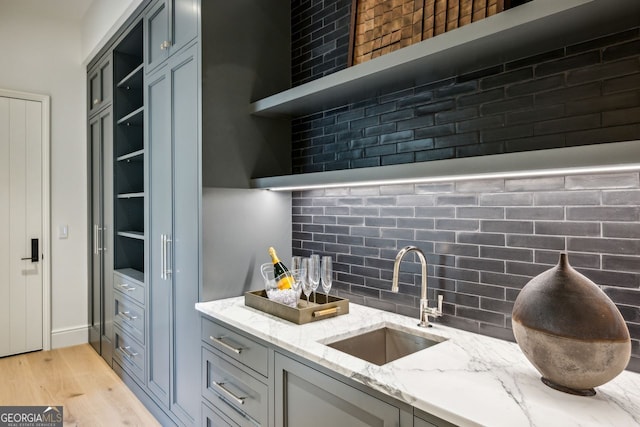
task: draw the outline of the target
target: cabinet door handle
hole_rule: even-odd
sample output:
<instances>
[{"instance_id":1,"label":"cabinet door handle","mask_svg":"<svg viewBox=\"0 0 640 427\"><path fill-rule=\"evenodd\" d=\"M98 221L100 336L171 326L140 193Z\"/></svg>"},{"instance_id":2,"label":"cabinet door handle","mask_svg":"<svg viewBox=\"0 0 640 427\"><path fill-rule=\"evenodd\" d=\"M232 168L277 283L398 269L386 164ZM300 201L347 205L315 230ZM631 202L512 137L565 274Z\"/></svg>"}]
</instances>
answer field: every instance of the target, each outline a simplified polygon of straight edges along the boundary
<instances>
[{"instance_id":1,"label":"cabinet door handle","mask_svg":"<svg viewBox=\"0 0 640 427\"><path fill-rule=\"evenodd\" d=\"M209 338L216 343L233 352L237 354L241 354L242 348L237 348L230 345L221 340L225 337L223 337L215 338L217 337L210 336Z\"/></svg>"},{"instance_id":2,"label":"cabinet door handle","mask_svg":"<svg viewBox=\"0 0 640 427\"><path fill-rule=\"evenodd\" d=\"M107 250L106 245L105 241L106 242L105 236L107 228L106 227L102 227L101 230L101 250L104 252L108 251Z\"/></svg>"},{"instance_id":3,"label":"cabinet door handle","mask_svg":"<svg viewBox=\"0 0 640 427\"><path fill-rule=\"evenodd\" d=\"M165 235L161 233L161 242L160 263L160 271L161 269L160 278L163 280L167 279L166 278L166 274L165 276L166 270L165 264L166 258L166 242Z\"/></svg>"},{"instance_id":4,"label":"cabinet door handle","mask_svg":"<svg viewBox=\"0 0 640 427\"><path fill-rule=\"evenodd\" d=\"M135 320L139 317L135 316L131 316L129 311L124 311L126 312L118 312L118 315L122 317L126 320L131 321Z\"/></svg>"},{"instance_id":5,"label":"cabinet door handle","mask_svg":"<svg viewBox=\"0 0 640 427\"><path fill-rule=\"evenodd\" d=\"M165 235L165 279L170 279L172 275L172 251L171 253L172 245L172 240L170 235Z\"/></svg>"},{"instance_id":6,"label":"cabinet door handle","mask_svg":"<svg viewBox=\"0 0 640 427\"><path fill-rule=\"evenodd\" d=\"M130 347L131 346L127 346L123 347L119 346L118 348L128 359L132 359L136 357L139 354L134 352L129 351Z\"/></svg>"},{"instance_id":7,"label":"cabinet door handle","mask_svg":"<svg viewBox=\"0 0 640 427\"><path fill-rule=\"evenodd\" d=\"M96 224L94 224L94 234L93 238L94 242L94 254L97 255L98 255L98 225Z\"/></svg>"},{"instance_id":8,"label":"cabinet door handle","mask_svg":"<svg viewBox=\"0 0 640 427\"><path fill-rule=\"evenodd\" d=\"M97 105L99 103L99 99L94 99L93 101L93 105Z\"/></svg>"},{"instance_id":9,"label":"cabinet door handle","mask_svg":"<svg viewBox=\"0 0 640 427\"><path fill-rule=\"evenodd\" d=\"M123 284L119 284L118 286L123 290L126 292L130 292L135 291L136 288L135 287L131 287L127 284L125 283Z\"/></svg>"},{"instance_id":10,"label":"cabinet door handle","mask_svg":"<svg viewBox=\"0 0 640 427\"><path fill-rule=\"evenodd\" d=\"M215 381L211 383L218 391L222 393L223 396L229 398L239 405L243 405L246 398L247 397L239 397L237 396L226 388L225 385L227 383L221 382L215 382Z\"/></svg>"}]
</instances>

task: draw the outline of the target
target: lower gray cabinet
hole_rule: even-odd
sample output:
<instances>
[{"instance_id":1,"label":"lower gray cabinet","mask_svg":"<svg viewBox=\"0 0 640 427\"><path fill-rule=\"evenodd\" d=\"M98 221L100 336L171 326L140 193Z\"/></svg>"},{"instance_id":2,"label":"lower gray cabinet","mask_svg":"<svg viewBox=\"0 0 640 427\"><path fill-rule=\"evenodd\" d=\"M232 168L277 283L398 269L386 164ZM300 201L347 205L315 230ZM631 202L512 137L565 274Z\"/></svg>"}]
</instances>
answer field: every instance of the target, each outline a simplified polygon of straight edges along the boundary
<instances>
[{"instance_id":1,"label":"lower gray cabinet","mask_svg":"<svg viewBox=\"0 0 640 427\"><path fill-rule=\"evenodd\" d=\"M400 409L305 365L276 352L275 357L275 423L279 426L303 426L307 427L346 426L352 427L363 426L373 426L396 427L401 425L401 413Z\"/></svg>"},{"instance_id":2,"label":"lower gray cabinet","mask_svg":"<svg viewBox=\"0 0 640 427\"><path fill-rule=\"evenodd\" d=\"M355 382L343 376L318 367L314 363L291 354L226 324L202 314L201 327L201 414L202 426L233 426L324 427L328 426L345 427L371 426L388 427L454 427L455 425Z\"/></svg>"}]
</instances>

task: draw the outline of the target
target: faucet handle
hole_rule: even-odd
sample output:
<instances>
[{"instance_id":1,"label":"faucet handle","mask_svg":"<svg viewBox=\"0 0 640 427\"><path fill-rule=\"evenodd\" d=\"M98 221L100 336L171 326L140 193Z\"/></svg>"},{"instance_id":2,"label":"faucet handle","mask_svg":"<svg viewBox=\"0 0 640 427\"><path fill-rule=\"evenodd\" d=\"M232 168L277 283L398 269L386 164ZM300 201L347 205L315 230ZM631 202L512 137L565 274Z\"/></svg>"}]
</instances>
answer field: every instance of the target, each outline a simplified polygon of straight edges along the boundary
<instances>
[{"instance_id":1,"label":"faucet handle","mask_svg":"<svg viewBox=\"0 0 640 427\"><path fill-rule=\"evenodd\" d=\"M444 295L440 294L437 296L438 304L437 302L437 307L438 315L440 316L442 315L443 301L443 296Z\"/></svg>"}]
</instances>

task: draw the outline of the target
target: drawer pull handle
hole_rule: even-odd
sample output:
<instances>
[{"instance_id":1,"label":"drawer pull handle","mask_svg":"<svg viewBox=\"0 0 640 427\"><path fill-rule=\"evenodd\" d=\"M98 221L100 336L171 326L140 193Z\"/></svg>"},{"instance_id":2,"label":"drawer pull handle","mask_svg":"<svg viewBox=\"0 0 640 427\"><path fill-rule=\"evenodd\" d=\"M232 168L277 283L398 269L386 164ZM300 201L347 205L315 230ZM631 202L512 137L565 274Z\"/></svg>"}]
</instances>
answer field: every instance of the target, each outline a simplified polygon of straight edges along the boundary
<instances>
[{"instance_id":1,"label":"drawer pull handle","mask_svg":"<svg viewBox=\"0 0 640 427\"><path fill-rule=\"evenodd\" d=\"M239 397L237 396L226 388L224 382L217 382L213 381L212 385L221 392L222 392L223 396L229 398L235 402L239 405L243 405L246 398L247 397Z\"/></svg>"},{"instance_id":2,"label":"drawer pull handle","mask_svg":"<svg viewBox=\"0 0 640 427\"><path fill-rule=\"evenodd\" d=\"M126 312L119 312L118 315L124 318L129 321L132 321L137 319L139 317L135 316L131 316L129 311L124 311Z\"/></svg>"},{"instance_id":3,"label":"drawer pull handle","mask_svg":"<svg viewBox=\"0 0 640 427\"><path fill-rule=\"evenodd\" d=\"M131 346L127 346L123 347L119 346L118 348L128 359L132 359L139 355L137 353L129 351L130 347Z\"/></svg>"},{"instance_id":4,"label":"drawer pull handle","mask_svg":"<svg viewBox=\"0 0 640 427\"><path fill-rule=\"evenodd\" d=\"M130 292L135 291L136 288L134 287L130 287L128 284L124 283L125 284L120 284L119 287L123 289L126 292Z\"/></svg>"},{"instance_id":5,"label":"drawer pull handle","mask_svg":"<svg viewBox=\"0 0 640 427\"><path fill-rule=\"evenodd\" d=\"M317 317L326 316L330 315L335 314L339 311L339 307L334 307L332 308L331 308L320 310L313 312L313 317Z\"/></svg>"},{"instance_id":6,"label":"drawer pull handle","mask_svg":"<svg viewBox=\"0 0 640 427\"><path fill-rule=\"evenodd\" d=\"M227 349L237 354L241 354L242 349L240 348L236 348L228 344L221 340L225 337L222 337L218 338L211 336L209 338L216 343L217 343Z\"/></svg>"}]
</instances>

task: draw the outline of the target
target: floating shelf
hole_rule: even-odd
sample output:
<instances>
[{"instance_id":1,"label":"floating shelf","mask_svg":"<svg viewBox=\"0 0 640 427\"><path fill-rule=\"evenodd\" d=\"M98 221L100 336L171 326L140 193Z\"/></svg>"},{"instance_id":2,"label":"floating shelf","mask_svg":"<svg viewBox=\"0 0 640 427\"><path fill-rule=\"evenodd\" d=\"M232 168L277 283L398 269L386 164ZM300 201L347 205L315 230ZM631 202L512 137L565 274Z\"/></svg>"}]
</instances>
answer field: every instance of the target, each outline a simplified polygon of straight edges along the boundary
<instances>
[{"instance_id":1,"label":"floating shelf","mask_svg":"<svg viewBox=\"0 0 640 427\"><path fill-rule=\"evenodd\" d=\"M118 157L116 160L119 162L124 161L142 161L144 153L144 149L141 149Z\"/></svg>"},{"instance_id":2,"label":"floating shelf","mask_svg":"<svg viewBox=\"0 0 640 427\"><path fill-rule=\"evenodd\" d=\"M139 192L135 193L128 193L118 194L117 197L119 199L125 199L140 198L144 198L145 193L143 192Z\"/></svg>"},{"instance_id":3,"label":"floating shelf","mask_svg":"<svg viewBox=\"0 0 640 427\"><path fill-rule=\"evenodd\" d=\"M120 231L116 233L118 236L139 240L144 240L144 234L143 232L135 231Z\"/></svg>"},{"instance_id":4,"label":"floating shelf","mask_svg":"<svg viewBox=\"0 0 640 427\"><path fill-rule=\"evenodd\" d=\"M115 272L130 279L132 279L141 283L141 284L144 283L144 273L138 270L130 268L124 268L122 269L116 269Z\"/></svg>"},{"instance_id":5,"label":"floating shelf","mask_svg":"<svg viewBox=\"0 0 640 427\"><path fill-rule=\"evenodd\" d=\"M454 181L477 179L525 177L605 172L612 171L640 170L640 141L621 142L493 155L364 168L251 179L251 187L281 191L374 185Z\"/></svg>"},{"instance_id":6,"label":"floating shelf","mask_svg":"<svg viewBox=\"0 0 640 427\"><path fill-rule=\"evenodd\" d=\"M143 70L144 64L142 63L132 71L119 82L117 83L117 87L122 89L137 88L142 88L143 82Z\"/></svg>"},{"instance_id":7,"label":"floating shelf","mask_svg":"<svg viewBox=\"0 0 640 427\"><path fill-rule=\"evenodd\" d=\"M640 13L640 0L535 0L495 15L332 74L259 100L249 106L251 114L267 116L306 114L331 108L362 100L394 89L431 82L562 47L638 25Z\"/></svg>"},{"instance_id":8,"label":"floating shelf","mask_svg":"<svg viewBox=\"0 0 640 427\"><path fill-rule=\"evenodd\" d=\"M144 107L141 107L128 114L117 121L117 125L137 126L141 126L143 121L143 115Z\"/></svg>"}]
</instances>

